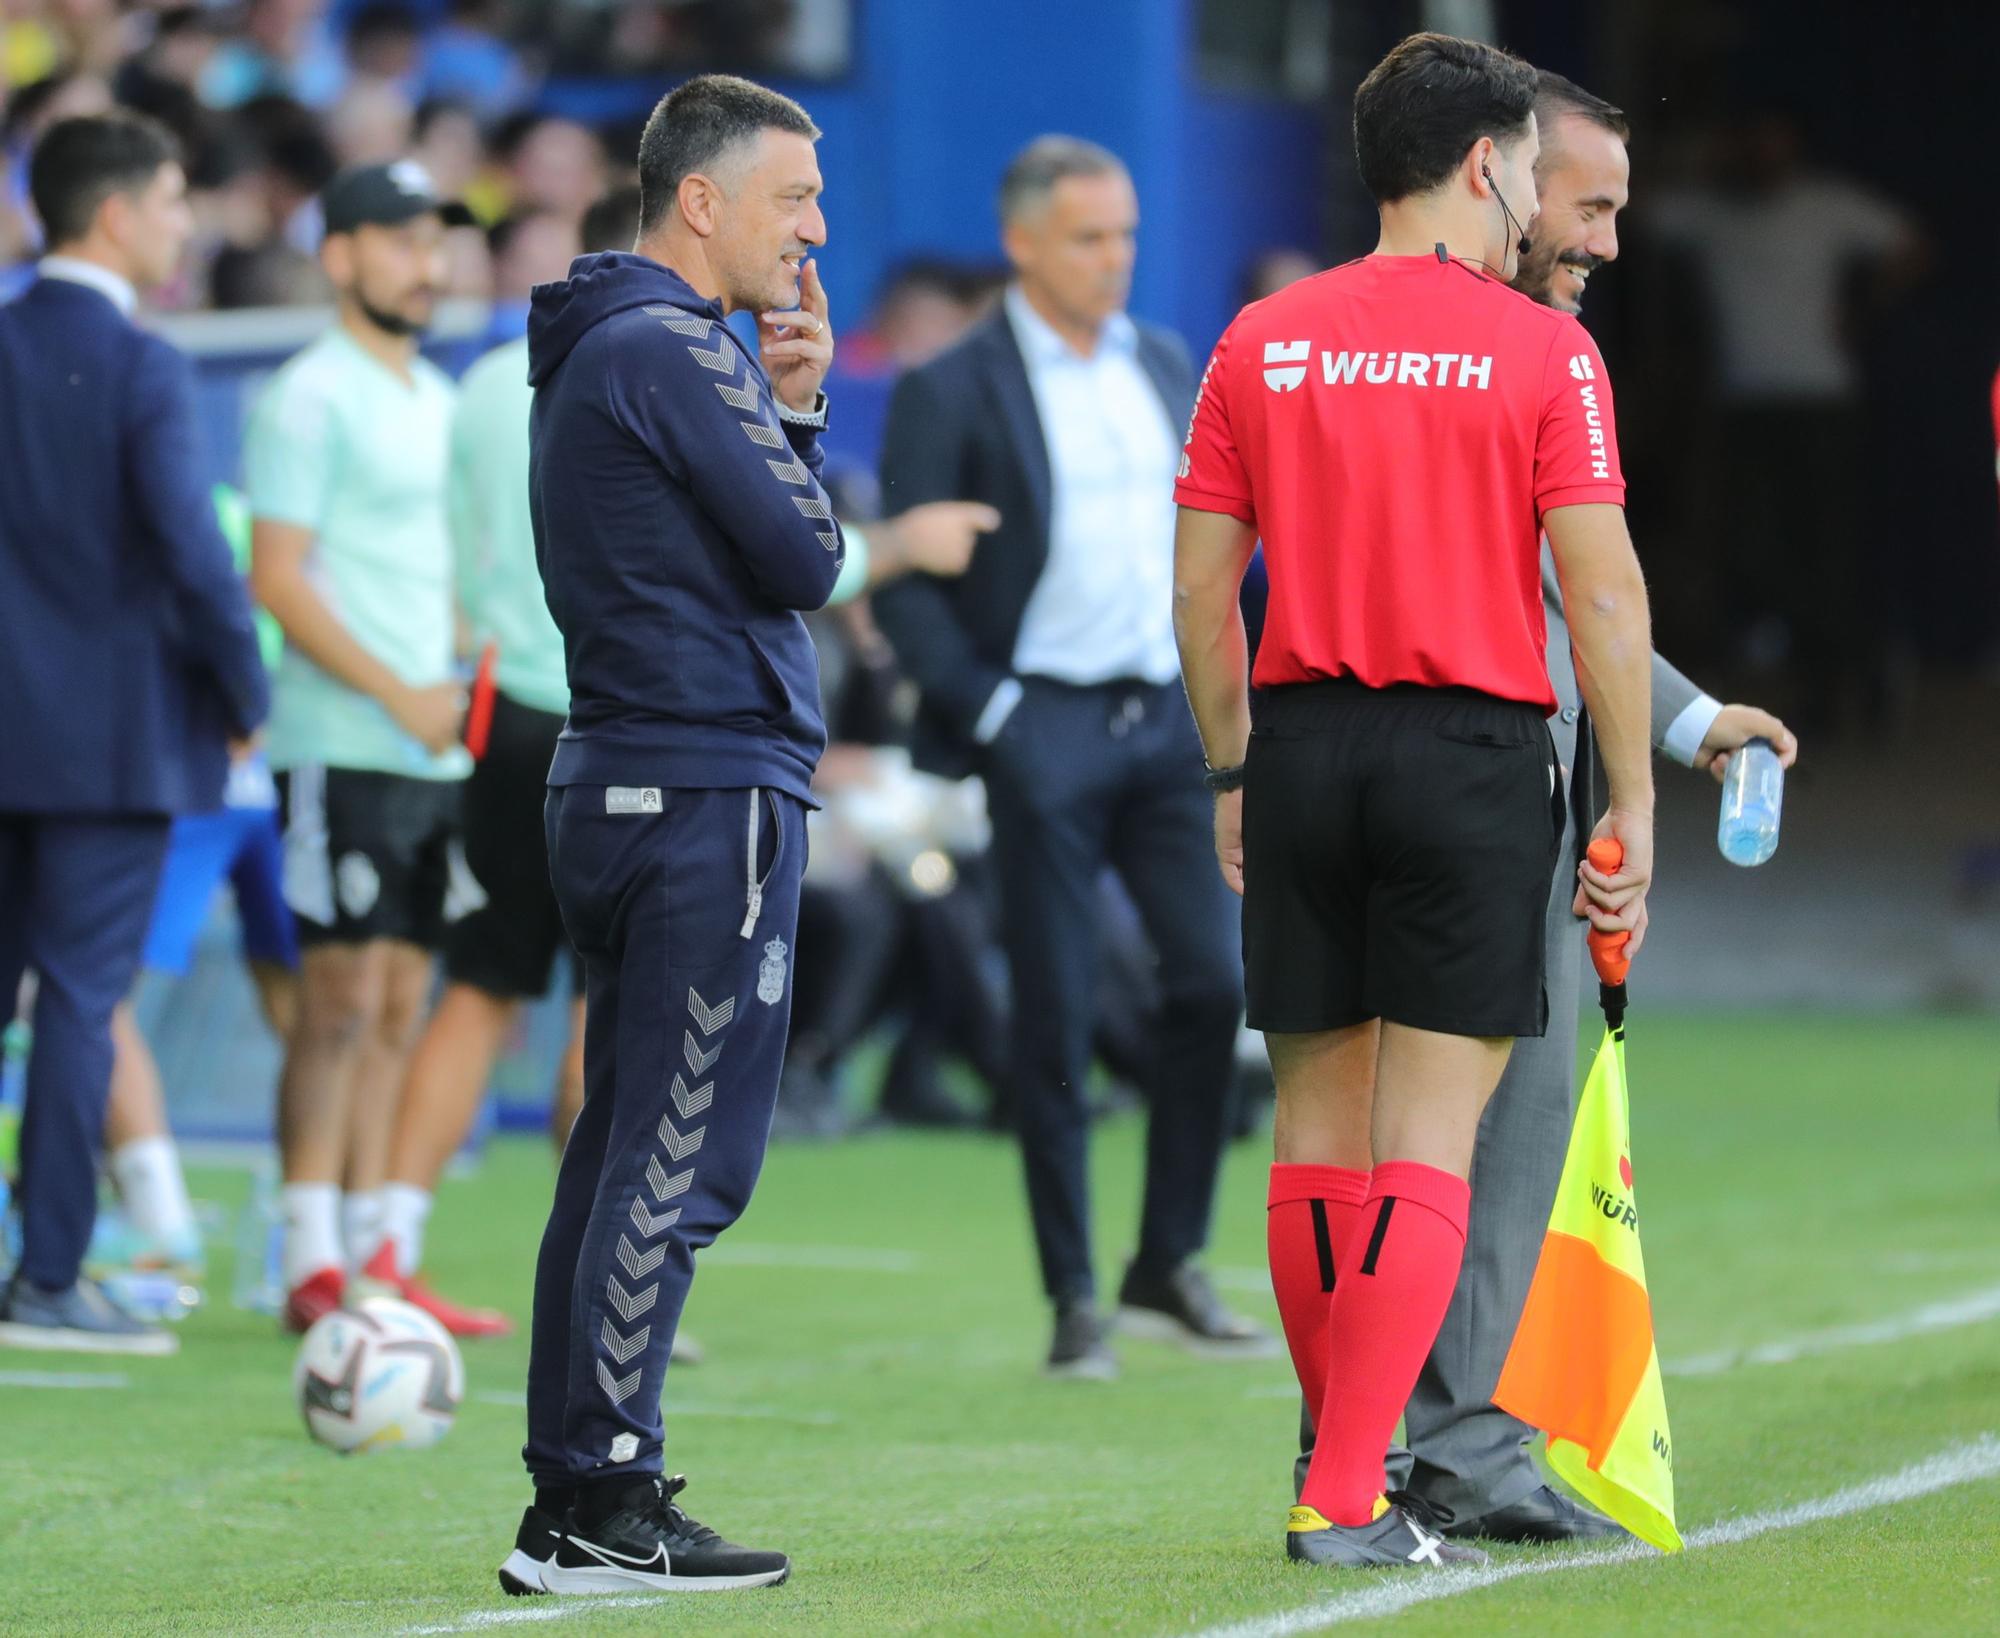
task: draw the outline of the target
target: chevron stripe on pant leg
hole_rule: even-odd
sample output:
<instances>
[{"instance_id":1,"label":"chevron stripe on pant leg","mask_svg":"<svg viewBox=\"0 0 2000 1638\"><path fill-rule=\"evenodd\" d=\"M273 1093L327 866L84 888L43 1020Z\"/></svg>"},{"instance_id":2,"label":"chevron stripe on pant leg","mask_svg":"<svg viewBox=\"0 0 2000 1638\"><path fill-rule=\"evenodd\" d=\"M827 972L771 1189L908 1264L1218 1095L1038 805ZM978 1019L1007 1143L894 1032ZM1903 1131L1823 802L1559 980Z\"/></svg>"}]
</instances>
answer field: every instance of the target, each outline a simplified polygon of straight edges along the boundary
<instances>
[{"instance_id":1,"label":"chevron stripe on pant leg","mask_svg":"<svg viewBox=\"0 0 2000 1638\"><path fill-rule=\"evenodd\" d=\"M551 871L568 928L583 953L589 980L584 1131L591 1139L589 1155L566 1156L558 1200L570 1206L559 1245L545 1244L544 1263L570 1273L560 1298L539 1281L531 1406L547 1406L560 1379L560 1431L549 1433L545 1416L530 1418L536 1472L548 1472L553 1443L569 1478L659 1472L664 1438L661 1400L674 1333L693 1273L693 1256L740 1216L760 1172L775 1102L790 1011L790 956L804 856L804 807L789 797L743 791L663 791L660 811L608 813L601 787L570 787L552 796ZM757 875L762 903L746 938L748 804L759 802ZM577 1221L575 1196L586 1161L594 1161L587 1212Z\"/></svg>"}]
</instances>

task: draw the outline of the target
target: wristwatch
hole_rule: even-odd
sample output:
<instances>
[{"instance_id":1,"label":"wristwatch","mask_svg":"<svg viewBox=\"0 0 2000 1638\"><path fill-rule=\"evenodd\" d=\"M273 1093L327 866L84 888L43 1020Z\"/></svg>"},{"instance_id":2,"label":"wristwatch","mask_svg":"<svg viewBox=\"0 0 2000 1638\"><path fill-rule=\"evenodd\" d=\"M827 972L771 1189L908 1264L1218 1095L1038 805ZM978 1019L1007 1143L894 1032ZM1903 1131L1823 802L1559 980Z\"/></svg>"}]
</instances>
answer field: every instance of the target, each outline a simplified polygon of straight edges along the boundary
<instances>
[{"instance_id":1,"label":"wristwatch","mask_svg":"<svg viewBox=\"0 0 2000 1638\"><path fill-rule=\"evenodd\" d=\"M1245 780L1245 765L1241 763L1222 768L1207 767L1204 776L1204 782L1212 793L1222 794L1241 789Z\"/></svg>"}]
</instances>

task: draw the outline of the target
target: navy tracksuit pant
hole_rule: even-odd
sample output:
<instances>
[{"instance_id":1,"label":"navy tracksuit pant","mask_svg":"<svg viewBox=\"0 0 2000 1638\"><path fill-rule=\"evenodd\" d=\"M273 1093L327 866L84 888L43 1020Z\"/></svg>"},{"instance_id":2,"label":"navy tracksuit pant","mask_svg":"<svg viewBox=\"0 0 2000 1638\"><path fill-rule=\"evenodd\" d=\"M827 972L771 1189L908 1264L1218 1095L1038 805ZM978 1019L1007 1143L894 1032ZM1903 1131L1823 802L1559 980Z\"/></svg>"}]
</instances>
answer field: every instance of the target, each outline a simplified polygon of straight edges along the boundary
<instances>
[{"instance_id":1,"label":"navy tracksuit pant","mask_svg":"<svg viewBox=\"0 0 2000 1638\"><path fill-rule=\"evenodd\" d=\"M541 1486L662 1470L662 1388L675 1330L693 1276L694 1256L742 1213L759 1174L773 1117L791 1007L792 950L806 849L804 805L791 796L766 790L552 787L544 818L555 894L586 973L585 1103L567 1142L536 1271L529 1374L527 1468Z\"/></svg>"}]
</instances>

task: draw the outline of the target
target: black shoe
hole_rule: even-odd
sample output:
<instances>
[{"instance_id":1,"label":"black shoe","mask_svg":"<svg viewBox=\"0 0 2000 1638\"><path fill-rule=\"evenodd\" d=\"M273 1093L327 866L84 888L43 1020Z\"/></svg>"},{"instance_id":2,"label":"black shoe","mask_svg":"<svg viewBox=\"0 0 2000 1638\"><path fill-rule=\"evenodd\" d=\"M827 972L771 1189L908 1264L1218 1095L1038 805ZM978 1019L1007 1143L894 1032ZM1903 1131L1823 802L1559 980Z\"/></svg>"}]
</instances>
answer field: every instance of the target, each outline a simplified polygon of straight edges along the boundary
<instances>
[{"instance_id":1,"label":"black shoe","mask_svg":"<svg viewBox=\"0 0 2000 1638\"><path fill-rule=\"evenodd\" d=\"M1106 1340L1106 1327L1090 1298L1068 1300L1057 1303L1054 1332L1044 1373L1051 1377L1114 1381L1119 1373L1118 1363Z\"/></svg>"},{"instance_id":2,"label":"black shoe","mask_svg":"<svg viewBox=\"0 0 2000 1638\"><path fill-rule=\"evenodd\" d=\"M1136 1263L1129 1268L1120 1289L1119 1329L1127 1335L1176 1343L1190 1351L1212 1357L1254 1359L1275 1357L1280 1348L1274 1336L1228 1309L1220 1300L1204 1271L1189 1261L1164 1274L1149 1274Z\"/></svg>"},{"instance_id":3,"label":"black shoe","mask_svg":"<svg viewBox=\"0 0 2000 1638\"><path fill-rule=\"evenodd\" d=\"M1444 1526L1444 1534L1463 1539L1479 1538L1512 1543L1548 1543L1632 1539L1623 1526L1544 1484L1520 1500L1484 1514Z\"/></svg>"},{"instance_id":4,"label":"black shoe","mask_svg":"<svg viewBox=\"0 0 2000 1638\"><path fill-rule=\"evenodd\" d=\"M1487 1555L1479 1550L1454 1544L1426 1529L1404 1508L1387 1504L1371 1524L1350 1527L1333 1524L1311 1507L1296 1506L1290 1510L1286 1541L1288 1557L1294 1561L1329 1567L1349 1567L1481 1565L1487 1563Z\"/></svg>"},{"instance_id":5,"label":"black shoe","mask_svg":"<svg viewBox=\"0 0 2000 1638\"><path fill-rule=\"evenodd\" d=\"M554 1555L562 1533L561 1520L533 1505L525 1509L513 1549L498 1570L499 1583L509 1596L545 1594L549 1589L543 1583L543 1571Z\"/></svg>"},{"instance_id":6,"label":"black shoe","mask_svg":"<svg viewBox=\"0 0 2000 1638\"><path fill-rule=\"evenodd\" d=\"M668 1592L729 1590L776 1585L789 1576L790 1560L781 1553L744 1548L725 1541L716 1532L690 1519L673 1501L687 1483L683 1476L662 1481L656 1477L633 1481L619 1498L614 1512L597 1523L585 1525L580 1508L568 1517L553 1556L542 1568L543 1588L553 1593L610 1593L642 1588Z\"/></svg>"}]
</instances>

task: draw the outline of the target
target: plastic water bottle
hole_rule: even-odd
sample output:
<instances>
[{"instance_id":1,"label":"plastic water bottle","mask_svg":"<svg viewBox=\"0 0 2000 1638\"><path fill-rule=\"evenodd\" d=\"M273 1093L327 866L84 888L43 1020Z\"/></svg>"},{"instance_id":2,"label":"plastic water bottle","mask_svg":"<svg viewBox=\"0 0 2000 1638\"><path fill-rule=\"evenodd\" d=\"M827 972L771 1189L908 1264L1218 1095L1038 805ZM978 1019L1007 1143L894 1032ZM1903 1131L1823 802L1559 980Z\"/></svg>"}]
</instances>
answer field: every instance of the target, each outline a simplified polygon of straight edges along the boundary
<instances>
[{"instance_id":1,"label":"plastic water bottle","mask_svg":"<svg viewBox=\"0 0 2000 1638\"><path fill-rule=\"evenodd\" d=\"M1778 847L1783 797L1784 771L1774 747L1768 739L1754 738L1732 757L1725 774L1718 827L1718 848L1732 864L1745 867L1759 866L1771 858Z\"/></svg>"},{"instance_id":2,"label":"plastic water bottle","mask_svg":"<svg viewBox=\"0 0 2000 1638\"><path fill-rule=\"evenodd\" d=\"M254 1177L251 1197L242 1210L237 1227L232 1303L239 1310L275 1315L282 1308L285 1294L280 1263L282 1247L282 1225L277 1185L269 1162L258 1165Z\"/></svg>"}]
</instances>

